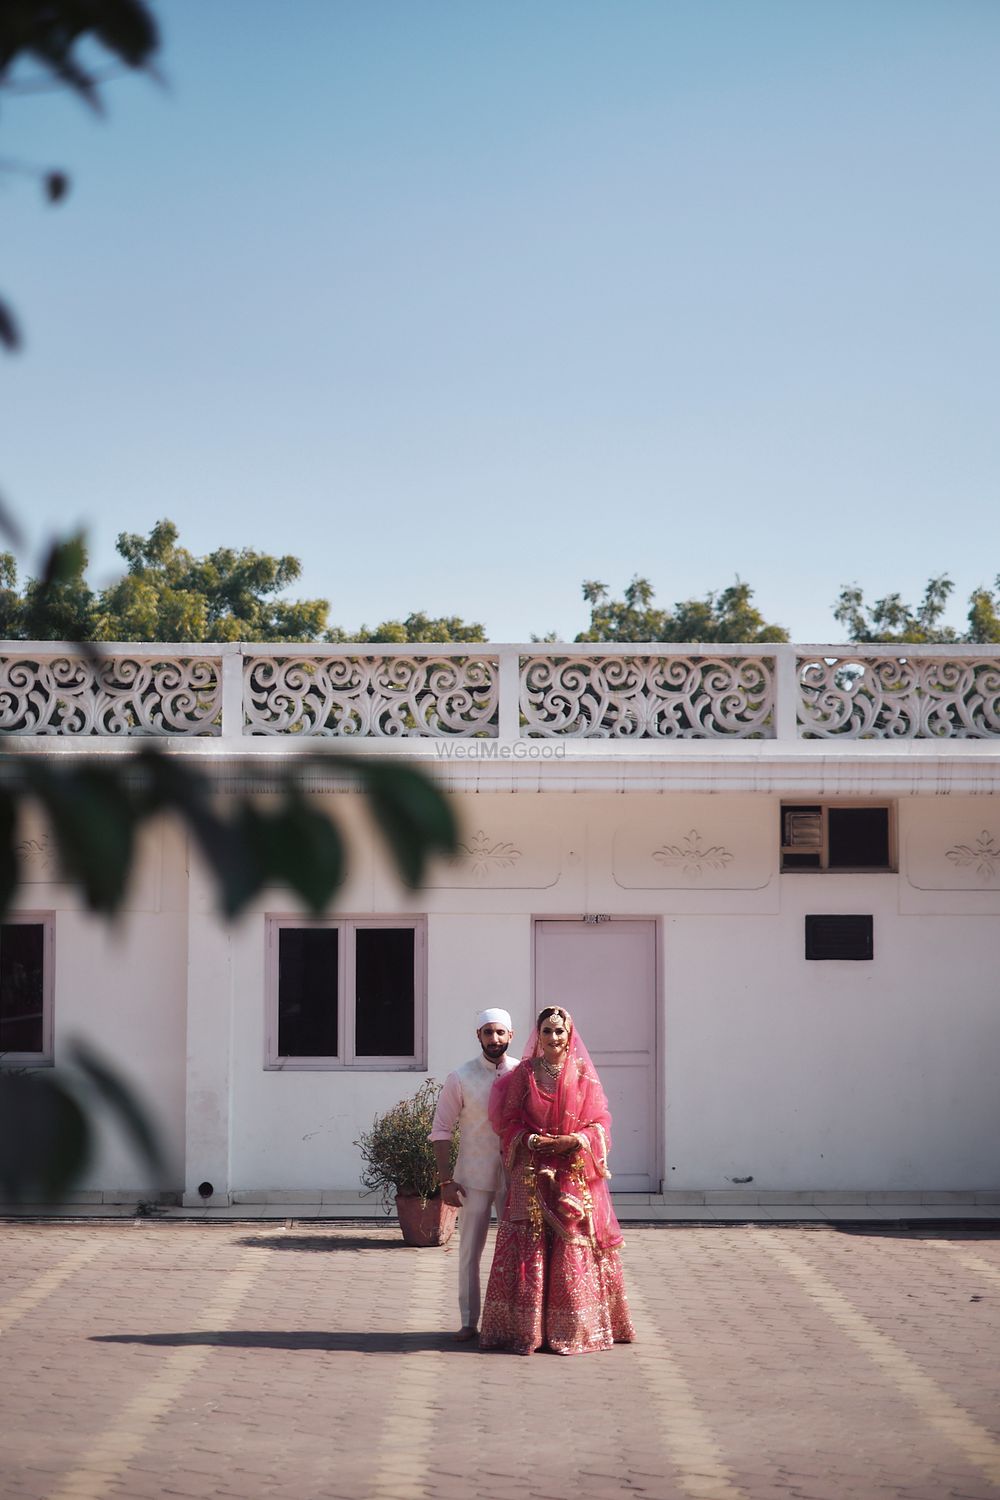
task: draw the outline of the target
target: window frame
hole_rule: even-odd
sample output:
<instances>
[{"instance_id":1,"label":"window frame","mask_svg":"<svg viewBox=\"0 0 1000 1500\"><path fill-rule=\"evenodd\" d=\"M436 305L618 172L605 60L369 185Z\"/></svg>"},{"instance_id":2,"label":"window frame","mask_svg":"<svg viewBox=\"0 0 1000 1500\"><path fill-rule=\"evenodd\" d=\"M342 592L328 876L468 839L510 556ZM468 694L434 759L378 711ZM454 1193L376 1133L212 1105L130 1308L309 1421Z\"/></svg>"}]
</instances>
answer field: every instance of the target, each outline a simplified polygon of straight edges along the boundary
<instances>
[{"instance_id":1,"label":"window frame","mask_svg":"<svg viewBox=\"0 0 1000 1500\"><path fill-rule=\"evenodd\" d=\"M865 798L803 798L781 798L779 806L779 872L786 875L898 874L897 808L896 801ZM888 815L887 842L888 863L881 865L838 865L831 868L829 864L829 809L845 809L856 808L885 810ZM820 862L818 866L785 866L785 855L808 852L783 843L785 810L797 807L819 807L821 816L821 844L819 848Z\"/></svg>"},{"instance_id":2,"label":"window frame","mask_svg":"<svg viewBox=\"0 0 1000 1500\"><path fill-rule=\"evenodd\" d=\"M426 1025L427 971L426 920L424 916L339 915L334 918L307 918L284 914L266 916L265 1050L264 1071L426 1072ZM312 1056L284 1055L278 1052L279 933L284 929L338 930L338 1035L340 1051L336 1056ZM356 965L355 932L364 929L408 929L414 932L414 1051L412 1055L358 1057L355 1049Z\"/></svg>"},{"instance_id":3,"label":"window frame","mask_svg":"<svg viewBox=\"0 0 1000 1500\"><path fill-rule=\"evenodd\" d=\"M11 1050L0 1052L1 1066L32 1067L54 1067L54 937L55 913L51 911L17 911L8 914L0 927L19 925L38 925L43 928L42 949L42 1050L38 1052L15 1051ZM0 930L0 943L2 943L2 930Z\"/></svg>"}]
</instances>

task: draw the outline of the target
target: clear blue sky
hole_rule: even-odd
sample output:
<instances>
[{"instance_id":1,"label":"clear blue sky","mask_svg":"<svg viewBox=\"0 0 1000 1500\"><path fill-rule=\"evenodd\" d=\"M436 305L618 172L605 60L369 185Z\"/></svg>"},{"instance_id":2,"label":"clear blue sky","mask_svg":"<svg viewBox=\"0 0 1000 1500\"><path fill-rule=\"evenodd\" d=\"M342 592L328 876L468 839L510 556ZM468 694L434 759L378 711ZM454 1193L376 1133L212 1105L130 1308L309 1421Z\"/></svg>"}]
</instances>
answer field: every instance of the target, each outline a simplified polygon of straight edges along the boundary
<instances>
[{"instance_id":1,"label":"clear blue sky","mask_svg":"<svg viewBox=\"0 0 1000 1500\"><path fill-rule=\"evenodd\" d=\"M52 530L86 522L98 582L116 573L115 535L173 517L192 551L240 544L303 558L299 595L329 597L332 621L351 627L422 608L483 621L498 641L586 625L580 580L599 577L619 591L638 570L666 603L746 578L764 612L804 640L836 638L830 605L844 581L916 597L931 572L951 571L959 623L968 591L1000 573L1000 4L995 0L293 0L162 0L164 88L130 77L108 86L105 121L57 94L6 96L0 115L0 155L68 167L74 191L62 207L45 208L29 181L0 178L0 274L29 340L24 355L0 362L0 485L39 543Z\"/></svg>"}]
</instances>

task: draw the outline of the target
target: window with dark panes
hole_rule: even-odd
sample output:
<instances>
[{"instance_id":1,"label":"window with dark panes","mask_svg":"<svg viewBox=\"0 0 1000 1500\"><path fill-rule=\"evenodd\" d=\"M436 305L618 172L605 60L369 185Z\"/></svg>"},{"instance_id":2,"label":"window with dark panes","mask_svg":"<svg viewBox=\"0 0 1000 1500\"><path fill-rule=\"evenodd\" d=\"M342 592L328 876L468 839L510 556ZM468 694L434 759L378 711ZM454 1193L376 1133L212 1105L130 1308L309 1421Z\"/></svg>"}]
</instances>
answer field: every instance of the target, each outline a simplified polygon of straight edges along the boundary
<instances>
[{"instance_id":1,"label":"window with dark panes","mask_svg":"<svg viewBox=\"0 0 1000 1500\"><path fill-rule=\"evenodd\" d=\"M0 926L0 1053L43 1053L45 1046L44 1017L44 968L45 928L43 923L11 923Z\"/></svg>"},{"instance_id":2,"label":"window with dark panes","mask_svg":"<svg viewBox=\"0 0 1000 1500\"><path fill-rule=\"evenodd\" d=\"M269 1069L420 1069L426 1061L426 947L424 918L366 917L306 920L276 915L268 919L268 963L265 1067Z\"/></svg>"},{"instance_id":3,"label":"window with dark panes","mask_svg":"<svg viewBox=\"0 0 1000 1500\"><path fill-rule=\"evenodd\" d=\"M888 872L894 869L892 808L887 805L862 804L844 805L835 803L825 804L787 803L781 806L781 867L783 871L859 871Z\"/></svg>"},{"instance_id":4,"label":"window with dark panes","mask_svg":"<svg viewBox=\"0 0 1000 1500\"><path fill-rule=\"evenodd\" d=\"M335 928L306 928L284 927L279 930L278 981L278 1052L280 1056L334 1057L338 1055L338 1027L339 931Z\"/></svg>"},{"instance_id":5,"label":"window with dark panes","mask_svg":"<svg viewBox=\"0 0 1000 1500\"><path fill-rule=\"evenodd\" d=\"M887 807L829 807L828 812L829 868L861 869L865 868L884 869L889 866L889 813Z\"/></svg>"},{"instance_id":6,"label":"window with dark panes","mask_svg":"<svg viewBox=\"0 0 1000 1500\"><path fill-rule=\"evenodd\" d=\"M412 1056L414 1052L414 953L415 935L412 928L358 927L355 932L355 1051L357 1055L377 1057Z\"/></svg>"}]
</instances>

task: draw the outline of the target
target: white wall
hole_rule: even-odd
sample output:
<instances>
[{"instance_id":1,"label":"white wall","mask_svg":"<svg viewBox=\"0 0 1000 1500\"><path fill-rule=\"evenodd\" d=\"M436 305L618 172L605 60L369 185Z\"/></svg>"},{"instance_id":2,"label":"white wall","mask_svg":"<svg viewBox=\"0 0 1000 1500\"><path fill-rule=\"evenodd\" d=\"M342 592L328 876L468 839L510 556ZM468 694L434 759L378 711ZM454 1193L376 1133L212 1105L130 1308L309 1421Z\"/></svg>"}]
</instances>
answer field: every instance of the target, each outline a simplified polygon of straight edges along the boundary
<instances>
[{"instance_id":1,"label":"white wall","mask_svg":"<svg viewBox=\"0 0 1000 1500\"><path fill-rule=\"evenodd\" d=\"M970 1189L994 1187L998 1179L1000 1020L996 981L1000 968L1000 923L997 918L899 915L897 875L798 875L782 877L782 912L774 917L678 918L665 921L666 1188L723 1188L751 1176L753 1189ZM870 962L809 962L804 959L804 914L866 911L874 916L874 959Z\"/></svg>"},{"instance_id":2,"label":"white wall","mask_svg":"<svg viewBox=\"0 0 1000 1500\"><path fill-rule=\"evenodd\" d=\"M266 1188L357 1188L362 1163L353 1142L375 1115L415 1091L427 1072L355 1072L265 1071L261 1065L264 1052L263 914L244 922L236 939L234 1000L233 1105L231 1124L231 1182L234 1190ZM511 1006L523 1035L528 1023L530 924L526 917L478 917L437 913L428 918L428 986L431 999L428 1034L428 1073L441 1081L451 1068L477 1052L474 1021L477 1010L489 1002Z\"/></svg>"},{"instance_id":3,"label":"white wall","mask_svg":"<svg viewBox=\"0 0 1000 1500\"><path fill-rule=\"evenodd\" d=\"M518 792L458 796L467 855L434 871L424 891L403 894L365 824L360 798L340 793L334 804L355 835L351 879L337 903L342 914L425 913L427 920L429 1010L427 1072L438 1078L474 1052L474 1016L485 1003L507 1005L523 1040L531 1018L531 917L583 913L658 917L662 946L657 1014L663 1071L660 1122L667 1189L712 1189L752 1176L751 1189L971 1189L997 1186L1000 932L1000 869L988 881L951 861L948 850L1000 825L994 798L910 798L899 807L901 870L898 875L778 875L778 798L762 795L544 794ZM84 916L52 885L31 891L27 906L57 905L57 1037L82 1033L127 1066L163 1120L178 1184L183 1170L189 1198L203 1176L225 1191L357 1189L361 1162L352 1142L373 1116L414 1090L426 1073L264 1071L265 915L294 912L288 895L269 891L239 926L226 930L213 914L211 887L196 867L187 885L182 848L162 842L156 879L134 903L117 938ZM875 919L875 959L872 963L805 962L802 918L808 912L871 912ZM108 1189L133 1185L128 1158L111 1144L90 1181ZM670 850L716 850L698 869L685 869ZM187 1158L182 1159L186 1051Z\"/></svg>"},{"instance_id":4,"label":"white wall","mask_svg":"<svg viewBox=\"0 0 1000 1500\"><path fill-rule=\"evenodd\" d=\"M162 826L146 834L124 913L111 925L86 913L68 886L58 881L55 870L31 871L19 908L54 912L55 938L53 1014L55 1067L66 1066L68 1045L75 1037L85 1041L126 1078L145 1104L158 1128L168 1164L162 1182L155 1183L105 1109L96 1114L100 1124L95 1161L79 1189L116 1193L128 1200L162 1187L175 1188L183 1176L184 1136L187 897L184 841L178 834Z\"/></svg>"}]
</instances>

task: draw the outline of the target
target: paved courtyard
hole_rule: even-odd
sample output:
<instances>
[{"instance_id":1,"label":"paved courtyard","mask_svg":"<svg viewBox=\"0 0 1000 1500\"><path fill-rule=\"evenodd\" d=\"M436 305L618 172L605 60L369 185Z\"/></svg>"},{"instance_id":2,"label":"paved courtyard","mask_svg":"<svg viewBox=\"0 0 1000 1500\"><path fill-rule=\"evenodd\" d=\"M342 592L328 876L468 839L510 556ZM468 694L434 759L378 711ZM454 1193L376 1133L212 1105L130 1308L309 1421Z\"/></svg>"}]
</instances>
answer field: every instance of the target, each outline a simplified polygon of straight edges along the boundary
<instances>
[{"instance_id":1,"label":"paved courtyard","mask_svg":"<svg viewBox=\"0 0 1000 1500\"><path fill-rule=\"evenodd\" d=\"M402 1500L478 1496L485 1500L619 1496L747 1500L871 1496L927 1500L1000 1496L1000 1234L990 1230L840 1230L826 1226L629 1227L625 1267L640 1343L570 1360L543 1354L526 1359L451 1344L444 1332L454 1325L455 1250L408 1250L390 1226L136 1223L0 1224L0 1495L55 1500L221 1496Z\"/></svg>"}]
</instances>

